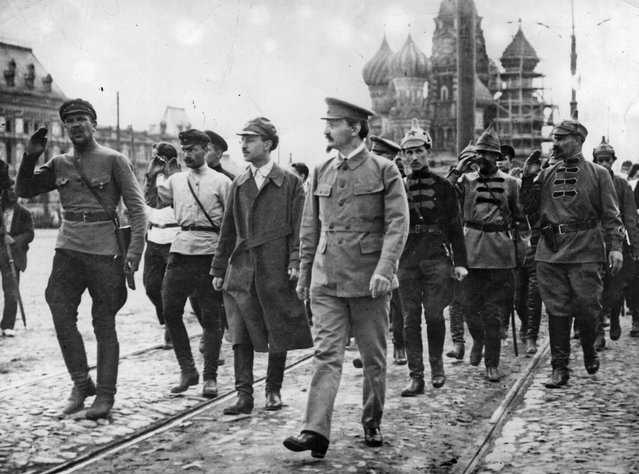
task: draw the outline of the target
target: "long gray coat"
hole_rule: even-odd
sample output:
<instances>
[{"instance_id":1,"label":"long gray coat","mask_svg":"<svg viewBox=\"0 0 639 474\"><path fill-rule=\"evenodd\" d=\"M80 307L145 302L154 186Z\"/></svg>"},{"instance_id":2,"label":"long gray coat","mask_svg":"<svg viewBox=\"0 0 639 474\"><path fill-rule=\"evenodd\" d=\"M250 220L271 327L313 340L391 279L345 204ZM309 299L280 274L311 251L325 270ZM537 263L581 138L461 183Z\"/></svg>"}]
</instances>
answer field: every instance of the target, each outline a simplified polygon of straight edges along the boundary
<instances>
[{"instance_id":1,"label":"long gray coat","mask_svg":"<svg viewBox=\"0 0 639 474\"><path fill-rule=\"evenodd\" d=\"M302 184L296 176L275 164L259 191L249 168L233 182L222 222L219 241L211 272L216 277L225 277L224 296L230 333L233 344L252 344L257 352L274 352L312 347L312 339L303 303L298 300L295 291L296 282L288 279L288 269L299 269L299 232L304 200Z\"/></svg>"}]
</instances>

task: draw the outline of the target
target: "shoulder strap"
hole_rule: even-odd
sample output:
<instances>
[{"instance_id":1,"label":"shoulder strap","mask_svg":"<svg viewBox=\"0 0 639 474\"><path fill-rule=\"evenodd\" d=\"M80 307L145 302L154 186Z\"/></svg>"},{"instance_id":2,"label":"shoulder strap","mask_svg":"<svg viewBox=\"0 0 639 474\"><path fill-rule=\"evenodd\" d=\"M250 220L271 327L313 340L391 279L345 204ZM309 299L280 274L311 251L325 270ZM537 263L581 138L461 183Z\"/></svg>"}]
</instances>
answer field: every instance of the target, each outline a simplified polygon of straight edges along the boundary
<instances>
[{"instance_id":1,"label":"shoulder strap","mask_svg":"<svg viewBox=\"0 0 639 474\"><path fill-rule=\"evenodd\" d=\"M107 208L103 201L99 195L91 185L86 175L82 169L80 164L74 152L73 157L73 163L81 178L84 184L89 190L103 208L105 212L111 219L116 228L119 227L119 220L116 213Z\"/></svg>"},{"instance_id":2,"label":"shoulder strap","mask_svg":"<svg viewBox=\"0 0 639 474\"><path fill-rule=\"evenodd\" d=\"M202 204L198 198L191 184L189 176L188 177L188 173L186 177L187 178L187 182L189 189L200 209L204 214L207 219L213 227L218 227L212 220L204 208Z\"/></svg>"}]
</instances>

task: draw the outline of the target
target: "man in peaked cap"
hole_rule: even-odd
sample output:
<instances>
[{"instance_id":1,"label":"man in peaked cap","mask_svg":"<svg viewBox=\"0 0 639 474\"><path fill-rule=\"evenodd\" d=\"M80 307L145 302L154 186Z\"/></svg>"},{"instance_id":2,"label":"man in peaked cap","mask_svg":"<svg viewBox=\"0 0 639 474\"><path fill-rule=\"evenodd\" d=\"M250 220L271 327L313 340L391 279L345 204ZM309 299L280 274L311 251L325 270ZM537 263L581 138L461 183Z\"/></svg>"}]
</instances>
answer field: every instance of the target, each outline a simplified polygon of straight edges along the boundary
<instances>
[{"instance_id":1,"label":"man in peaked cap","mask_svg":"<svg viewBox=\"0 0 639 474\"><path fill-rule=\"evenodd\" d=\"M459 161L457 167L450 172L448 178L456 187L461 199L466 247L468 252L469 275L463 283L465 315L480 315L483 321L484 331L479 330L480 324L468 324L474 342L470 356L476 361L481 358L482 345L485 350L484 358L487 379L493 383L501 380L498 369L501 346L500 330L504 316L513 296L513 270L515 266L515 248L509 232L515 221L520 219L517 180L498 169L495 162L501 155L499 139L492 123L478 139L476 145L478 171L463 174L469 166L473 157L467 157Z\"/></svg>"},{"instance_id":2,"label":"man in peaked cap","mask_svg":"<svg viewBox=\"0 0 639 474\"><path fill-rule=\"evenodd\" d=\"M539 213L542 237L538 244L536 253L538 284L540 293L548 314L552 364L552 375L546 386L553 389L563 386L569 381L570 331L573 313L579 324L585 369L591 375L599 370L599 358L594 346L598 318L602 310L601 302L603 286L604 265L608 263L610 273L615 274L621 269L623 261L622 244L625 235L610 174L605 168L586 161L582 153L582 147L587 134L586 128L575 117L557 124L552 134L553 140L552 153L560 162L539 171L541 151L536 150L528 157L524 165L521 191L523 210L528 215ZM604 245L607 239L609 248Z\"/></svg>"},{"instance_id":3,"label":"man in peaked cap","mask_svg":"<svg viewBox=\"0 0 639 474\"><path fill-rule=\"evenodd\" d=\"M220 162L222 156L228 149L228 144L221 135L209 130L205 130L204 133L209 137L211 144L211 150L206 155L206 160L209 167L218 172L225 174L232 182L235 178L235 175L223 168Z\"/></svg>"},{"instance_id":4,"label":"man in peaked cap","mask_svg":"<svg viewBox=\"0 0 639 474\"><path fill-rule=\"evenodd\" d=\"M147 174L145 197L148 205L159 209L172 206L175 219L180 228L171 245L162 288L163 315L173 343L173 347L181 372L180 382L170 389L171 393L180 393L199 383L199 374L195 366L188 335L183 320L184 307L188 297L196 292L201 313L200 323L203 328L204 350L203 386L202 393L203 397L213 398L217 396L217 370L221 339L220 321L223 317L223 302L220 294L212 289L212 278L209 273L212 260L217 248L222 217L226 208L231 181L228 177L209 168L204 157L211 148L210 138L202 131L191 129L179 134L186 170L172 174L159 183L158 177L166 167L159 159L152 161Z\"/></svg>"},{"instance_id":5,"label":"man in peaked cap","mask_svg":"<svg viewBox=\"0 0 639 474\"><path fill-rule=\"evenodd\" d=\"M615 276L606 271L603 284L602 302L603 310L600 315L595 346L598 351L602 350L605 345L604 321L607 313L610 319L610 338L617 341L621 335L621 330L619 318L624 298L624 289L634 280L635 266L635 256L639 257L639 231L637 215L637 208L634 198L633 191L627 179L615 173L612 169L613 164L617 159L614 148L602 137L602 142L593 149L593 162L604 166L609 172L612 178L621 218L625 228L627 237L623 242L622 248L623 258L623 267ZM633 322L637 319L633 316ZM607 246L611 245L606 241Z\"/></svg>"},{"instance_id":6,"label":"man in peaked cap","mask_svg":"<svg viewBox=\"0 0 639 474\"><path fill-rule=\"evenodd\" d=\"M16 190L19 197L31 197L57 189L63 210L61 227L58 236L52 270L46 290L46 299L52 314L57 336L63 357L74 386L63 412L67 415L81 410L87 397L97 393L96 399L84 415L90 419L107 418L113 405L116 389L119 359L119 346L114 318L127 299L125 272L137 270L143 249L147 220L143 196L129 160L119 152L100 145L95 141L96 113L91 104L83 99L73 99L63 103L58 112L73 147L73 152L55 156L36 171L35 166L46 145L47 128L41 128L30 137L18 174ZM88 289L92 299L92 320L97 343L97 389L90 377L83 339L77 327L78 308L82 294ZM113 220L121 198L125 203L131 228L131 241L125 256L118 244Z\"/></svg>"},{"instance_id":7,"label":"man in peaked cap","mask_svg":"<svg viewBox=\"0 0 639 474\"><path fill-rule=\"evenodd\" d=\"M403 330L404 326L404 322L398 289L394 289L392 294L390 308L390 322L392 326L394 354L394 363L397 365L407 365L406 353ZM376 136L371 136L371 152L377 154L394 162L396 158L402 149L398 144L390 140Z\"/></svg>"},{"instance_id":8,"label":"man in peaked cap","mask_svg":"<svg viewBox=\"0 0 639 474\"><path fill-rule=\"evenodd\" d=\"M270 155L279 143L277 130L270 120L260 116L248 122L239 133L245 161L249 163L248 169L234 181L231 187L228 207L222 223L219 245L211 269L215 290L223 290L234 356L235 385L237 396L235 403L224 409L224 415L250 414L254 407L253 386L253 372L254 352L269 352L266 379L266 410L273 411L283 408L281 394L287 351L312 347L312 338L303 303L297 299L294 289L299 267L299 231L304 199L303 183L293 174L274 163Z\"/></svg>"},{"instance_id":9,"label":"man in peaked cap","mask_svg":"<svg viewBox=\"0 0 639 474\"><path fill-rule=\"evenodd\" d=\"M400 260L398 273L400 298L404 317L404 334L410 379L408 386L400 393L404 397L412 397L424 392L424 369L421 324L423 307L426 323L431 381L434 388L441 388L445 382L444 366L442 357L446 331L443 309L450 304L453 296L454 280L462 281L467 274L467 260L459 208L454 187L445 179L430 171L429 162L432 140L428 133L421 129L417 119L413 119L412 126L400 143L404 153L404 167L407 173L406 184L410 214L410 223L408 239Z\"/></svg>"},{"instance_id":10,"label":"man in peaked cap","mask_svg":"<svg viewBox=\"0 0 639 474\"><path fill-rule=\"evenodd\" d=\"M369 131L368 120L373 112L338 99L327 98L328 111L324 133L330 148L337 151L336 155L316 166L305 203L301 232L301 262L297 293L301 301L310 296L316 334L313 372L301 435L288 437L283 444L292 451L311 450L312 457L324 457L329 445L333 408L340 381L345 348L351 328L358 344L363 364L364 407L361 420L367 446L381 446L383 442L380 428L384 405L386 374L386 343L390 299L399 259L408 233L408 207L404 186L397 167L390 161L369 152L363 143Z\"/></svg>"}]
</instances>

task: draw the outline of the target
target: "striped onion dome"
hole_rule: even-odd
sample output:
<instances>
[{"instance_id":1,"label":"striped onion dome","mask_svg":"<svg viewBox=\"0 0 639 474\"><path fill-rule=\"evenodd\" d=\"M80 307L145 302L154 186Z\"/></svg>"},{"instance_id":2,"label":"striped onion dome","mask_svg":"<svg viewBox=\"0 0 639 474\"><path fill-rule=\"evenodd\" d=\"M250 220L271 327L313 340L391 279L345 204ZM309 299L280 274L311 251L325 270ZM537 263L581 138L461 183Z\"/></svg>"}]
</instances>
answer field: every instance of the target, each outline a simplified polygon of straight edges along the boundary
<instances>
[{"instance_id":1,"label":"striped onion dome","mask_svg":"<svg viewBox=\"0 0 639 474\"><path fill-rule=\"evenodd\" d=\"M382 86L388 84L389 80L389 59L393 53L387 41L386 36L384 36L382 44L376 53L365 65L363 71L363 78L365 83L369 86Z\"/></svg>"},{"instance_id":2,"label":"striped onion dome","mask_svg":"<svg viewBox=\"0 0 639 474\"><path fill-rule=\"evenodd\" d=\"M390 58L390 70L393 77L408 77L428 79L431 72L431 65L429 60L425 54L416 46L410 33L403 47Z\"/></svg>"}]
</instances>

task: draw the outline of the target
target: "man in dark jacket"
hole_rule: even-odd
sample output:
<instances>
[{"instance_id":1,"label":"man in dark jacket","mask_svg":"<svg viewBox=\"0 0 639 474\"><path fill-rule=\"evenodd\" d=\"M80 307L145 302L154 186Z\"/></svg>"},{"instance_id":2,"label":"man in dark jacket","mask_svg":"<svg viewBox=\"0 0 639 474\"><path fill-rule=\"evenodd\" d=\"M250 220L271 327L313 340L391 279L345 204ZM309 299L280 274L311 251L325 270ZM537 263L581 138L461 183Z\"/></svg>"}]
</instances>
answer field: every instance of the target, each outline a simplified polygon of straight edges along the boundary
<instances>
[{"instance_id":1,"label":"man in dark jacket","mask_svg":"<svg viewBox=\"0 0 639 474\"><path fill-rule=\"evenodd\" d=\"M603 286L604 264L608 263L610 273L614 275L623 265L622 244L625 234L618 207L613 182L607 170L586 160L581 151L588 131L575 117L558 124L553 131L553 156L560 161L538 172L541 165L539 149L530 155L524 165L521 191L523 210L528 215L539 213L542 238L537 245L536 255L539 290L548 314L553 375L546 383L547 388L559 388L567 384L569 379L570 331L573 314L579 322L585 370L591 375L599 371L600 361L594 346L598 318L602 309L601 302ZM609 243L608 251L605 246L604 235Z\"/></svg>"},{"instance_id":2,"label":"man in dark jacket","mask_svg":"<svg viewBox=\"0 0 639 474\"><path fill-rule=\"evenodd\" d=\"M253 369L254 351L269 353L266 380L266 410L278 410L282 408L281 389L288 350L312 347L312 339L303 303L296 298L295 289L299 268L299 232L304 200L304 194L301 181L292 173L272 162L271 153L277 147L279 140L276 129L268 119L260 117L248 122L239 134L244 158L251 166L233 182L221 226L220 237L211 270L214 288L218 291L224 289L224 298L234 355L235 384L237 395L235 403L224 410L224 414L234 415L251 413L253 406Z\"/></svg>"},{"instance_id":3,"label":"man in dark jacket","mask_svg":"<svg viewBox=\"0 0 639 474\"><path fill-rule=\"evenodd\" d=\"M20 272L26 270L28 245L34 238L34 225L31 213L17 202L17 197L14 188L10 187L2 190L0 201L3 214L2 218L4 245L0 245L0 271L2 275L2 285L4 296L4 308L2 320L0 324L3 336L13 337L17 310L17 296ZM13 261L14 270L11 266L11 257ZM6 248L10 248L11 256ZM15 278L12 274L15 269Z\"/></svg>"},{"instance_id":4,"label":"man in dark jacket","mask_svg":"<svg viewBox=\"0 0 639 474\"><path fill-rule=\"evenodd\" d=\"M400 393L404 397L411 397L424 392L424 369L421 324L423 307L426 323L431 380L434 388L440 388L446 383L442 356L446 330L443 309L450 304L453 296L454 278L460 282L467 274L467 259L459 207L454 187L445 179L430 171L428 163L432 141L428 133L420 128L417 119L413 119L412 127L400 143L405 155L404 169L407 174L406 182L410 216L410 225L408 239L399 263L399 291L404 318L404 337L410 375L409 385Z\"/></svg>"}]
</instances>

